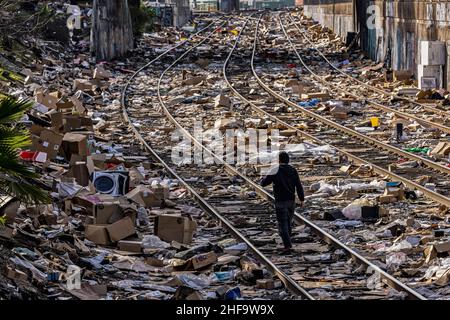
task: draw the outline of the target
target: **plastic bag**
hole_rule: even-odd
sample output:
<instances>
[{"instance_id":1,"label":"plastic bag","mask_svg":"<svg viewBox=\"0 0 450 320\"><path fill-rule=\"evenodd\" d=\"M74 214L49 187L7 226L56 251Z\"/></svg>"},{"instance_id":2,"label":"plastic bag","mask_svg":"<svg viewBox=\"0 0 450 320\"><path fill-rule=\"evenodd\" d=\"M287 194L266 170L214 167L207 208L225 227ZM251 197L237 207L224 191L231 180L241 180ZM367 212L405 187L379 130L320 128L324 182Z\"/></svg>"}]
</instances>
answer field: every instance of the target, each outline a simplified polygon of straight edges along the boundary
<instances>
[{"instance_id":1,"label":"plastic bag","mask_svg":"<svg viewBox=\"0 0 450 320\"><path fill-rule=\"evenodd\" d=\"M207 277L201 276L197 276L193 274L181 274L177 276L178 278L184 285L196 290L200 290L204 288L209 286L211 282Z\"/></svg>"},{"instance_id":2,"label":"plastic bag","mask_svg":"<svg viewBox=\"0 0 450 320\"><path fill-rule=\"evenodd\" d=\"M411 249L412 247L411 243L406 240L404 240L400 242L393 245L385 251L390 252L397 252L406 249Z\"/></svg>"},{"instance_id":3,"label":"plastic bag","mask_svg":"<svg viewBox=\"0 0 450 320\"><path fill-rule=\"evenodd\" d=\"M381 277L379 273L377 272L376 271L373 275L368 278L366 284L367 288L371 290L383 288L383 284L381 281Z\"/></svg>"},{"instance_id":4,"label":"plastic bag","mask_svg":"<svg viewBox=\"0 0 450 320\"><path fill-rule=\"evenodd\" d=\"M343 209L342 212L345 217L350 220L360 220L362 215L362 207L365 206L371 206L370 202L366 199L358 199L353 202Z\"/></svg>"},{"instance_id":5,"label":"plastic bag","mask_svg":"<svg viewBox=\"0 0 450 320\"><path fill-rule=\"evenodd\" d=\"M407 256L405 253L401 252L394 252L387 255L386 260L386 264L388 268L395 267L397 267L403 264L407 261Z\"/></svg>"},{"instance_id":6,"label":"plastic bag","mask_svg":"<svg viewBox=\"0 0 450 320\"><path fill-rule=\"evenodd\" d=\"M319 189L316 191L319 193L326 193L330 195L334 195L338 194L339 190L340 189L336 186L325 183L327 182L321 181L319 182L320 186Z\"/></svg>"},{"instance_id":7,"label":"plastic bag","mask_svg":"<svg viewBox=\"0 0 450 320\"><path fill-rule=\"evenodd\" d=\"M142 244L143 248L166 248L170 247L170 244L161 240L160 238L154 235L147 235L143 237Z\"/></svg>"}]
</instances>

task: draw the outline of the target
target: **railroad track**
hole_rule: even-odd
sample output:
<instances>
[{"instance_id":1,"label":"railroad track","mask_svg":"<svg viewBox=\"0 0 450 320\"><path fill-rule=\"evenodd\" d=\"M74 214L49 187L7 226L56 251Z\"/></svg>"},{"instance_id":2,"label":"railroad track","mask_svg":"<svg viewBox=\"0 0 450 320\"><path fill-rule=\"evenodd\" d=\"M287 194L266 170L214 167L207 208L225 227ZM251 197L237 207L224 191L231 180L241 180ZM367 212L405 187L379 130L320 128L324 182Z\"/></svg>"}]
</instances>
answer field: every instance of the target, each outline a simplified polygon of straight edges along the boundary
<instances>
[{"instance_id":1,"label":"railroad track","mask_svg":"<svg viewBox=\"0 0 450 320\"><path fill-rule=\"evenodd\" d=\"M141 116L138 110L133 110L136 114L130 115L128 110L129 108L127 101L127 91L139 74L150 67L160 59L182 45L179 45L168 50L151 61L146 65L137 71L129 80L125 86L122 93L122 105L124 117L129 124L136 137L155 160L162 165L169 175L178 180L186 188L193 198L203 210L218 220L221 224L226 229L239 240L247 244L251 252L275 275L283 282L284 286L296 296L301 297L305 297L309 299L314 299L307 292L292 279L286 275L282 270L277 267L262 253L236 228L208 201L195 189L199 187L199 183L194 183L194 186L187 182L193 180L194 172L190 170L184 170L181 174L173 169L170 165L170 152L165 148L167 144L163 143L163 150L157 150L146 141L148 137L139 130L133 123L136 118ZM186 51L186 53L191 51L209 39L212 34L211 32L209 35ZM188 174L189 178L183 177L182 174ZM200 178L204 174L199 171ZM177 59L180 60L184 54ZM201 30L198 34L205 30ZM158 92L160 87L158 84Z\"/></svg>"},{"instance_id":2,"label":"railroad track","mask_svg":"<svg viewBox=\"0 0 450 320\"><path fill-rule=\"evenodd\" d=\"M447 176L441 173L447 174L449 169L439 164L425 158L410 154L410 153L367 136L333 121L310 110L301 107L294 103L277 92L264 82L258 74L254 65L255 59L255 55L252 60L252 71L254 76L263 89L278 101L295 110L299 110L311 120L309 124L313 133L309 134L297 128L305 119L299 118L289 124L285 122L278 122L285 127L296 131L298 134L314 141L325 141L329 144L336 147L339 152L357 163L370 165L375 172L381 175L389 177L395 181L400 181L409 187L418 190L431 199L439 203L448 207L450 204L450 200L447 195L449 193ZM400 169L397 175L389 166L399 161L399 157L417 161L418 165L413 169L405 170L409 172L402 173ZM411 180L421 176L427 176L432 177L438 186L436 192L427 189L417 181ZM284 113L274 112L273 108L258 108L260 112L264 113L277 119L291 115L290 113ZM313 120L316 120L331 130L326 131L325 128L317 127ZM308 70L308 67L296 50L295 52L297 57ZM419 165L422 164L436 170L431 170ZM286 32L287 40L291 40ZM254 54L256 51L256 45L255 43ZM278 22L282 23L281 18ZM285 30L282 24L282 30ZM320 131L324 132L322 135ZM351 140L347 138L354 138Z\"/></svg>"},{"instance_id":3,"label":"railroad track","mask_svg":"<svg viewBox=\"0 0 450 320\"><path fill-rule=\"evenodd\" d=\"M331 80L318 74L311 65L305 66L306 60L302 58L300 61L311 75L315 82L315 85L321 85L325 88L332 89L336 92L342 93L364 104L368 103L362 108L357 108L355 111L365 116L365 119L357 116L355 118L354 123L359 120L366 120L372 116L380 117L383 121L387 114L391 115L395 115L399 118L413 120L417 123L422 124L429 130L439 130L445 133L450 130L448 126L423 119L410 114L412 110L407 109L406 112L400 111L395 108L388 107L368 98L361 102L361 97L367 96L367 92L361 92L355 86L346 88L340 83L339 78L335 77ZM385 140L390 140L389 144L385 144L389 146L390 151L395 152L401 149L405 145L393 142L394 133L387 131L377 131L367 134L359 133L359 137L366 136L366 141L372 143L379 137ZM419 158L425 159L424 164L443 173L448 174L449 171L448 162L437 162L426 155L422 156L418 156L410 152L406 152L409 154L408 158L417 161L421 161ZM438 143L447 140L439 136L437 140L435 137L431 143L429 138L424 141L433 147ZM328 66L334 70L336 69L343 73L343 72L331 64L327 58L322 55L320 57L326 61ZM413 133L415 139L410 139L413 141L420 140L424 140L421 136L420 129L417 133ZM347 127L349 126L345 119L338 122ZM302 52L296 49L296 53L299 57L302 56ZM309 48L310 44L308 41L305 46ZM290 100L297 102L293 96ZM290 44L296 46L291 39ZM374 135L373 139L368 135ZM438 116L442 118L442 113ZM360 81L355 78L354 81ZM348 77L353 78L344 73ZM379 113L380 109L383 113ZM295 25L296 29L299 26Z\"/></svg>"},{"instance_id":4,"label":"railroad track","mask_svg":"<svg viewBox=\"0 0 450 320\"><path fill-rule=\"evenodd\" d=\"M385 287L369 289L365 286L368 276L360 265L368 267L388 285L406 294L408 298L424 299L423 296L390 275L376 265L347 246L313 222L297 213L295 220L301 224L294 231L298 235L294 249L299 253L308 253L313 248L322 252L320 260L317 256L296 256L280 257L277 253L276 244L273 236L275 232L271 204L268 200L273 200L272 196L249 177L243 174L234 167L227 164L193 136L179 121L186 119L186 114L178 113L177 104L172 105L173 99L169 100L170 91L165 88L164 77L174 79L174 75L182 71L175 69L176 65L195 49L210 39L211 33L187 50L166 69L158 80L158 99L162 110L165 114L167 121L157 117L164 125L164 129L176 127L193 141L197 148L208 154L217 163L209 165L183 165L174 170L170 165L171 153L174 146L167 143L170 137L149 144L153 136L142 127L132 125L133 121L143 117L137 108L129 107L127 101L127 90L140 74L175 49L168 50L134 74L123 90L122 101L124 115L136 136L156 161L162 164L167 172L182 183L204 210L218 219L226 229L248 245L251 250L284 284L294 294L308 299L321 298L335 299L349 297L393 298ZM248 18L242 27L230 54L225 60L223 69L226 81L235 95L261 114L282 124L279 119L257 107L234 89L226 76L227 67L249 20ZM342 287L334 288L326 287L326 292L315 290L307 285L317 281L337 283ZM354 272L354 276L342 275L342 272ZM351 262L347 261L349 255L353 258ZM257 44L255 40L253 55ZM306 137L306 133L297 132ZM244 212L246 219L241 219ZM207 115L212 115L210 109ZM213 192L219 190L223 192Z\"/></svg>"},{"instance_id":5,"label":"railroad track","mask_svg":"<svg viewBox=\"0 0 450 320\"><path fill-rule=\"evenodd\" d=\"M235 228L234 233L240 232L251 238L246 241L250 246L254 241L260 245L264 245L266 254L264 255L255 247L251 246L261 259L274 273L278 275L288 288L292 283L296 284L296 282L275 265L284 265L291 266L295 263L298 263L298 257L293 257L294 260L280 261L280 257L276 254L277 250L273 244L273 240L267 240L262 243L259 239L268 237L273 234L275 230L269 229L270 231L265 233L254 229L254 223L263 224L267 223L270 226L275 224L267 212L272 211L269 202L253 199L255 194L246 194L242 195L240 192L236 194L236 190L245 190L249 186L265 199L272 199L271 195L248 178L231 166L224 163L221 159L193 137L178 121L187 118L183 112L175 116L171 113L176 112L180 109L170 111L166 101L163 100L167 96L161 94L161 84L165 76L173 80L174 76L167 73L192 50L188 50L163 72L158 82L158 94L160 103L164 112L169 120L180 130L187 136L189 136L196 145L216 160L220 164L219 168L213 167L202 167L198 168L190 166L187 170L184 168L178 170L181 176L188 175L188 179L194 182L195 188L205 191L205 190L219 188L227 191L224 201L224 195L220 196L207 196L205 200L209 203L214 203L215 207L223 208L227 211L234 209L239 212L243 211L247 214L245 223L236 222L232 225L226 224L227 228ZM365 262L383 277L391 285L398 288L403 291L407 291L409 297L422 298L421 296L386 274L386 273L357 254L344 246L341 247L344 248L355 257L361 258L361 262ZM330 247L330 262L338 264L341 268L346 265L347 259L345 254L332 254L336 250ZM313 298L304 288L298 288L289 288L301 296L311 299ZM324 233L324 231L310 223L308 227L313 229L313 231ZM317 245L319 238L313 238L310 246ZM387 297L387 292L377 292L378 296ZM360 286L358 288L367 296L367 289ZM231 174L232 184L229 184L230 177L226 178L225 173ZM332 237L328 235L327 240L332 241ZM271 266L273 260L278 262ZM255 235L259 236L255 239L251 239ZM219 211L212 214L220 215ZM342 296L342 291L336 295ZM339 242L335 238L335 244ZM270 260L266 257L270 254ZM293 272L291 269L285 272ZM251 227L247 227L250 223ZM322 245L326 245L322 241ZM245 204L242 209L242 204ZM357 296L355 289L355 296ZM311 266L307 269L310 270Z\"/></svg>"},{"instance_id":6,"label":"railroad track","mask_svg":"<svg viewBox=\"0 0 450 320\"><path fill-rule=\"evenodd\" d=\"M301 23L295 21L292 15L288 15L290 20L298 31L308 43L310 48L317 52L318 55L327 62L330 68L350 80L377 94L403 101L409 103L409 105L403 105L402 108L408 108L407 113L416 114L424 110L436 115L449 117L450 113L448 110L444 110L422 103L416 101L407 97L401 96L392 92L387 91L371 85L352 76L348 73L336 67L317 46L311 39L307 34L307 30L302 30ZM368 96L366 91L360 91L358 92L364 96ZM420 107L413 109L411 107Z\"/></svg>"},{"instance_id":7,"label":"railroad track","mask_svg":"<svg viewBox=\"0 0 450 320\"><path fill-rule=\"evenodd\" d=\"M318 139L291 126L282 120L264 110L248 99L243 96L240 92L243 86L242 83L238 83L235 87L231 82L227 75L227 70L232 52L224 65L224 74L226 82L235 95L245 103L249 105L255 113L262 115L267 119L270 119L284 127L296 130L299 135L306 139L310 139L312 141L318 142ZM310 220L299 214L296 214L296 221L301 224L305 225L319 235L325 242L330 243L339 248L343 248L346 253L351 255L355 260L367 266L376 267L362 256L343 244L333 236L317 225ZM394 287L398 286L399 290L402 290L402 285L378 267L374 270L380 271L380 275ZM246 66L248 70L248 64L247 59L243 56L241 56L235 60L243 62L241 65L236 66L236 71L240 74L244 73ZM356 157L349 155L351 159ZM410 296L414 296L413 292ZM251 89L246 90L251 92ZM243 115L244 117L250 115ZM239 85L239 89L235 89L238 87ZM359 160L359 161L363 162L365 161ZM253 50L255 50L254 46Z\"/></svg>"}]
</instances>

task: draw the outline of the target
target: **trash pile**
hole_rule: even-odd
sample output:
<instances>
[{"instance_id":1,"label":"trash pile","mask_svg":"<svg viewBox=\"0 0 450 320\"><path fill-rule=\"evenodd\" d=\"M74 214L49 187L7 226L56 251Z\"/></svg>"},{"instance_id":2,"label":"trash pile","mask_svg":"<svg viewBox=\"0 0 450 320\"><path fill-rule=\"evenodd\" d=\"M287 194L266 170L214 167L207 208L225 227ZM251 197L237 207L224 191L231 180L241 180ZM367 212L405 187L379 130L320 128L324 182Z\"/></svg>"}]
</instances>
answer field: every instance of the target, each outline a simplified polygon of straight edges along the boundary
<instances>
[{"instance_id":1,"label":"trash pile","mask_svg":"<svg viewBox=\"0 0 450 320\"><path fill-rule=\"evenodd\" d=\"M27 77L20 82L10 78L5 94L34 100L34 106L23 121L31 135L31 147L20 153L20 159L40 174L40 184L51 194L52 204L26 205L11 197L1 196L0 213L7 220L0 227L0 297L7 299L108 299L192 299L259 299L284 292L283 286L250 256L246 244L237 242L192 202L182 185L165 174L160 165L152 161L136 140L123 119L120 101L121 90L132 70L136 70L145 59L150 59L180 39L180 32L166 28L161 34L147 34L133 54L136 61L108 63L93 63L86 47L66 48L63 53L55 49L47 51L28 68L19 72ZM231 103L226 96L216 96L215 104L227 106ZM161 38L170 39L162 45Z\"/></svg>"}]
</instances>

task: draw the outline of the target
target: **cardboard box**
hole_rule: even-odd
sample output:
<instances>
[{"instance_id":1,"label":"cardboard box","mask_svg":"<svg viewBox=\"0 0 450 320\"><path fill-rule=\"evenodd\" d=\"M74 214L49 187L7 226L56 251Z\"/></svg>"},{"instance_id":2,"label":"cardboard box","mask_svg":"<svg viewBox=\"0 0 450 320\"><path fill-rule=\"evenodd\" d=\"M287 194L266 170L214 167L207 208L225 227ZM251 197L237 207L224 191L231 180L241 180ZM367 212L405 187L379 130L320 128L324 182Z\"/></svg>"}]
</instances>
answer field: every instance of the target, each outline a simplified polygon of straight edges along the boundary
<instances>
[{"instance_id":1,"label":"cardboard box","mask_svg":"<svg viewBox=\"0 0 450 320\"><path fill-rule=\"evenodd\" d=\"M92 119L88 117L79 116L65 115L64 114L63 121L63 127L64 133L70 132L73 131L93 131L94 129Z\"/></svg>"},{"instance_id":2,"label":"cardboard box","mask_svg":"<svg viewBox=\"0 0 450 320\"><path fill-rule=\"evenodd\" d=\"M7 278L17 281L27 281L28 279L28 275L25 273L19 270L11 268L7 266L5 268L5 274Z\"/></svg>"},{"instance_id":3,"label":"cardboard box","mask_svg":"<svg viewBox=\"0 0 450 320\"><path fill-rule=\"evenodd\" d=\"M126 217L114 223L107 226L106 228L110 238L112 242L116 242L120 240L124 239L136 233L135 228L133 221L130 217Z\"/></svg>"},{"instance_id":4,"label":"cardboard box","mask_svg":"<svg viewBox=\"0 0 450 320\"><path fill-rule=\"evenodd\" d=\"M11 239L13 235L13 229L7 226L0 226L0 238L9 239Z\"/></svg>"},{"instance_id":5,"label":"cardboard box","mask_svg":"<svg viewBox=\"0 0 450 320\"><path fill-rule=\"evenodd\" d=\"M151 257L146 257L145 260L146 263L152 266L157 267L164 267L164 261L161 259L159 259Z\"/></svg>"},{"instance_id":6,"label":"cardboard box","mask_svg":"<svg viewBox=\"0 0 450 320\"><path fill-rule=\"evenodd\" d=\"M303 85L294 85L292 86L291 87L292 91L294 94L301 95L307 92L311 88L306 87Z\"/></svg>"},{"instance_id":7,"label":"cardboard box","mask_svg":"<svg viewBox=\"0 0 450 320\"><path fill-rule=\"evenodd\" d=\"M184 217L178 216L164 215L160 215L155 218L154 230L154 234L158 236L161 240L169 242L171 241L175 241L186 244L191 244L193 235L196 230L197 226L196 222Z\"/></svg>"},{"instance_id":8,"label":"cardboard box","mask_svg":"<svg viewBox=\"0 0 450 320\"><path fill-rule=\"evenodd\" d=\"M87 137L82 134L70 133L66 133L62 140L62 152L65 158L70 161L72 155L76 155L85 156L89 155L89 152L87 142Z\"/></svg>"},{"instance_id":9,"label":"cardboard box","mask_svg":"<svg viewBox=\"0 0 450 320\"><path fill-rule=\"evenodd\" d=\"M32 139L33 143L33 147L36 151L43 152L47 153L48 159L53 159L57 156L62 144L63 136L55 131L43 128L41 132L40 137Z\"/></svg>"},{"instance_id":10,"label":"cardboard box","mask_svg":"<svg viewBox=\"0 0 450 320\"><path fill-rule=\"evenodd\" d=\"M93 83L87 80L83 79L75 79L73 85L73 91L77 91L80 90L84 92L91 92L93 89Z\"/></svg>"},{"instance_id":11,"label":"cardboard box","mask_svg":"<svg viewBox=\"0 0 450 320\"><path fill-rule=\"evenodd\" d=\"M45 106L50 109L57 109L57 103L59 99L53 95L42 93L44 92L37 92L35 95L35 101Z\"/></svg>"},{"instance_id":12,"label":"cardboard box","mask_svg":"<svg viewBox=\"0 0 450 320\"><path fill-rule=\"evenodd\" d=\"M393 72L393 76L395 81L402 81L409 80L413 77L414 73L408 70L398 70Z\"/></svg>"},{"instance_id":13,"label":"cardboard box","mask_svg":"<svg viewBox=\"0 0 450 320\"><path fill-rule=\"evenodd\" d=\"M450 252L450 241L445 241L447 242L442 242L434 244L433 246L437 253L441 253Z\"/></svg>"},{"instance_id":14,"label":"cardboard box","mask_svg":"<svg viewBox=\"0 0 450 320\"><path fill-rule=\"evenodd\" d=\"M207 77L205 76L196 76L198 77L193 77L185 80L181 83L184 85L196 85L202 82L207 80Z\"/></svg>"},{"instance_id":15,"label":"cardboard box","mask_svg":"<svg viewBox=\"0 0 450 320\"><path fill-rule=\"evenodd\" d=\"M418 65L418 73L417 77L419 86L419 89L424 90L432 89L437 88L442 88L443 84L443 66L439 65ZM435 82L433 85L433 78Z\"/></svg>"},{"instance_id":16,"label":"cardboard box","mask_svg":"<svg viewBox=\"0 0 450 320\"><path fill-rule=\"evenodd\" d=\"M0 196L0 216L4 215L6 218L7 223L11 223L10 224L14 222L17 214L17 212L20 206L20 201L19 201L12 197L7 195L3 196Z\"/></svg>"},{"instance_id":17,"label":"cardboard box","mask_svg":"<svg viewBox=\"0 0 450 320\"><path fill-rule=\"evenodd\" d=\"M156 193L152 190L149 188L142 185L140 185L135 188L125 195L127 199L128 199L135 202L144 207L148 208L153 207L157 207L161 206L162 202L165 198L160 196L162 195Z\"/></svg>"},{"instance_id":18,"label":"cardboard box","mask_svg":"<svg viewBox=\"0 0 450 320\"><path fill-rule=\"evenodd\" d=\"M64 111L68 112L72 110L74 108L74 104L69 100L64 101L63 99L63 101L59 101L56 105L57 105L57 108L55 108L59 111Z\"/></svg>"},{"instance_id":19,"label":"cardboard box","mask_svg":"<svg viewBox=\"0 0 450 320\"><path fill-rule=\"evenodd\" d=\"M381 204L385 204L394 202L396 201L396 197L391 195L383 195L379 197L379 201Z\"/></svg>"},{"instance_id":20,"label":"cardboard box","mask_svg":"<svg viewBox=\"0 0 450 320\"><path fill-rule=\"evenodd\" d=\"M383 195L386 196L391 196L397 198L397 200L401 201L406 199L405 197L404 190L400 188L394 187L387 187Z\"/></svg>"},{"instance_id":21,"label":"cardboard box","mask_svg":"<svg viewBox=\"0 0 450 320\"><path fill-rule=\"evenodd\" d=\"M132 252L141 253L142 251L142 241L134 241L120 240L118 243L118 249L122 251Z\"/></svg>"},{"instance_id":22,"label":"cardboard box","mask_svg":"<svg viewBox=\"0 0 450 320\"><path fill-rule=\"evenodd\" d=\"M76 162L76 163L70 166L69 172L69 176L73 177L79 185L84 186L88 186L90 181L89 179L90 175L90 173L88 167L85 162Z\"/></svg>"},{"instance_id":23,"label":"cardboard box","mask_svg":"<svg viewBox=\"0 0 450 320\"><path fill-rule=\"evenodd\" d=\"M82 195L73 197L71 201L72 202L72 206L74 205L79 206L85 209L86 213L93 216L95 212L96 206L96 205L106 203L119 203L118 199L116 197L106 194L96 194L94 195Z\"/></svg>"},{"instance_id":24,"label":"cardboard box","mask_svg":"<svg viewBox=\"0 0 450 320\"><path fill-rule=\"evenodd\" d=\"M105 69L104 66L100 65L98 65L95 69L94 71L93 78L96 79L106 80L112 77L112 76L111 72Z\"/></svg>"},{"instance_id":25,"label":"cardboard box","mask_svg":"<svg viewBox=\"0 0 450 320\"><path fill-rule=\"evenodd\" d=\"M57 216L53 214L46 213L41 215L38 218L39 223L42 225L46 225L50 226L58 224L57 223Z\"/></svg>"},{"instance_id":26,"label":"cardboard box","mask_svg":"<svg viewBox=\"0 0 450 320\"><path fill-rule=\"evenodd\" d=\"M94 218L95 224L104 225L111 224L118 221L124 217L121 207L118 203L101 203L94 206Z\"/></svg>"},{"instance_id":27,"label":"cardboard box","mask_svg":"<svg viewBox=\"0 0 450 320\"><path fill-rule=\"evenodd\" d=\"M439 142L436 146L431 152L432 155L442 157L447 157L450 153L450 143L446 142Z\"/></svg>"},{"instance_id":28,"label":"cardboard box","mask_svg":"<svg viewBox=\"0 0 450 320\"><path fill-rule=\"evenodd\" d=\"M70 98L70 100L73 104L75 108L76 111L81 115L85 114L87 110L83 105L81 101L77 98L74 96Z\"/></svg>"},{"instance_id":29,"label":"cardboard box","mask_svg":"<svg viewBox=\"0 0 450 320\"><path fill-rule=\"evenodd\" d=\"M446 46L445 42L437 41L419 41L420 63L422 65L446 65Z\"/></svg>"},{"instance_id":30,"label":"cardboard box","mask_svg":"<svg viewBox=\"0 0 450 320\"><path fill-rule=\"evenodd\" d=\"M219 95L215 97L214 102L214 107L218 107L220 106L225 107L229 107L231 106L231 102L230 98L227 97L223 95Z\"/></svg>"},{"instance_id":31,"label":"cardboard box","mask_svg":"<svg viewBox=\"0 0 450 320\"><path fill-rule=\"evenodd\" d=\"M195 270L203 268L212 264L216 262L217 260L217 256L215 252L210 252L203 254L199 254L191 258L191 262L193 267Z\"/></svg>"},{"instance_id":32,"label":"cardboard box","mask_svg":"<svg viewBox=\"0 0 450 320\"><path fill-rule=\"evenodd\" d=\"M275 282L271 279L259 279L257 280L256 281L256 288L261 289L263 289L270 290L275 288Z\"/></svg>"},{"instance_id":33,"label":"cardboard box","mask_svg":"<svg viewBox=\"0 0 450 320\"><path fill-rule=\"evenodd\" d=\"M315 98L323 100L323 101L326 100L330 99L330 95L326 92L316 92L318 93L314 93L302 94L301 98L304 99L313 99Z\"/></svg>"},{"instance_id":34,"label":"cardboard box","mask_svg":"<svg viewBox=\"0 0 450 320\"><path fill-rule=\"evenodd\" d=\"M85 238L99 245L108 245L112 242L111 241L109 237L107 229L106 230L107 225L87 225L85 231Z\"/></svg>"},{"instance_id":35,"label":"cardboard box","mask_svg":"<svg viewBox=\"0 0 450 320\"><path fill-rule=\"evenodd\" d=\"M52 128L55 132L60 132L62 131L63 121L63 113L59 112L55 110L53 110L46 114L50 116Z\"/></svg>"},{"instance_id":36,"label":"cardboard box","mask_svg":"<svg viewBox=\"0 0 450 320\"><path fill-rule=\"evenodd\" d=\"M297 135L297 131L293 129L285 129L287 130L283 130L279 131L280 136L288 137Z\"/></svg>"}]
</instances>

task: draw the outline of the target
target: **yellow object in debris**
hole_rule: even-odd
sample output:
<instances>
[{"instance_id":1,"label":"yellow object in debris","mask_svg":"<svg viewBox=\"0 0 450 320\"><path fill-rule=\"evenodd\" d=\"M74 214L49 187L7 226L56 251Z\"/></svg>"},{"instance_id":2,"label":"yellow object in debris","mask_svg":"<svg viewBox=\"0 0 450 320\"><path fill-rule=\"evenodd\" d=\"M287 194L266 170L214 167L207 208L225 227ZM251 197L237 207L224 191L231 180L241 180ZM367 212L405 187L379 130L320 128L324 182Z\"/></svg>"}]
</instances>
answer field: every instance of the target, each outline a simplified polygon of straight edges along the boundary
<instances>
[{"instance_id":1,"label":"yellow object in debris","mask_svg":"<svg viewBox=\"0 0 450 320\"><path fill-rule=\"evenodd\" d=\"M236 36L240 33L238 31L234 29L235 30L230 30L230 32L234 35Z\"/></svg>"},{"instance_id":2,"label":"yellow object in debris","mask_svg":"<svg viewBox=\"0 0 450 320\"><path fill-rule=\"evenodd\" d=\"M379 127L380 124L379 119L378 117L372 117L370 118L372 127Z\"/></svg>"},{"instance_id":3,"label":"yellow object in debris","mask_svg":"<svg viewBox=\"0 0 450 320\"><path fill-rule=\"evenodd\" d=\"M182 38L180 39L181 41L185 41L189 38Z\"/></svg>"}]
</instances>

